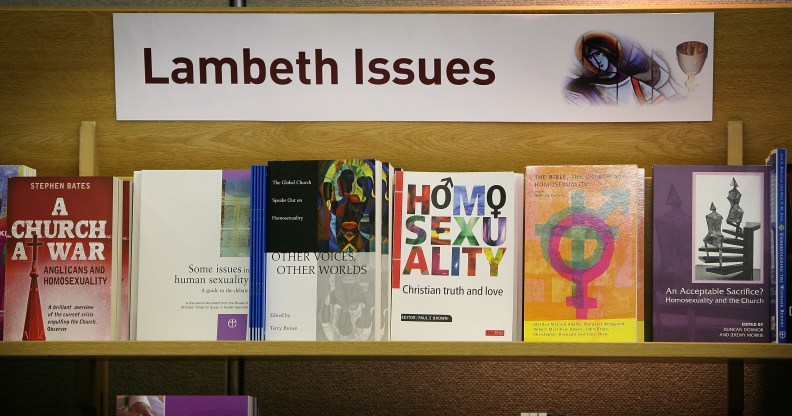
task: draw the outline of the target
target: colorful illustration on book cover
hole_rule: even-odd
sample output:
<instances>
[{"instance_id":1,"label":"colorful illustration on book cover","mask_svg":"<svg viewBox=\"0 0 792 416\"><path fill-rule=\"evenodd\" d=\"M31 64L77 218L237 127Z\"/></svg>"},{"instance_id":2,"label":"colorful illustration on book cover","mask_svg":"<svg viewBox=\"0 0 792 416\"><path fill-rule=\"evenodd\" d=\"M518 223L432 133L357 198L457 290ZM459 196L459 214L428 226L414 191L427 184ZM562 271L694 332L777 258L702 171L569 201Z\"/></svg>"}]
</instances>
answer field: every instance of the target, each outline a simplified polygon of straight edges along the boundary
<instances>
[{"instance_id":1,"label":"colorful illustration on book cover","mask_svg":"<svg viewBox=\"0 0 792 416\"><path fill-rule=\"evenodd\" d=\"M696 75L702 70L708 54L708 46L704 43L696 41L688 41L678 44L675 48L678 66L687 77L682 86L673 76L668 57L663 57L659 51L652 49L645 49L635 40L605 31L590 31L579 37L575 49L575 66L573 70L574 76L566 84L563 91L566 102L578 105L619 105L624 104L651 105L682 100L694 93L696 85Z\"/></svg>"},{"instance_id":2,"label":"colorful illustration on book cover","mask_svg":"<svg viewBox=\"0 0 792 416\"><path fill-rule=\"evenodd\" d=\"M222 175L221 221L220 257L250 257L250 235L251 181L250 172L246 170L224 170Z\"/></svg>"},{"instance_id":3,"label":"colorful illustration on book cover","mask_svg":"<svg viewBox=\"0 0 792 416\"><path fill-rule=\"evenodd\" d=\"M366 159L330 160L319 165L320 197L318 203L318 251L327 255L320 255L318 269L318 299L317 340L373 340L375 307L374 294L374 268L368 253L379 253L376 240L376 222L375 161Z\"/></svg>"},{"instance_id":4,"label":"colorful illustration on book cover","mask_svg":"<svg viewBox=\"0 0 792 416\"><path fill-rule=\"evenodd\" d=\"M760 230L762 226L761 219L762 178L761 173L749 174L721 173L694 173L694 251L694 269L692 274L694 282L718 282L727 283L737 281L762 283L761 265L762 241Z\"/></svg>"},{"instance_id":5,"label":"colorful illustration on book cover","mask_svg":"<svg viewBox=\"0 0 792 416\"><path fill-rule=\"evenodd\" d=\"M635 340L637 320L636 309L636 249L637 227L635 199L632 188L632 177L622 171L599 175L595 173L587 175L582 171L528 170L526 178L525 233L525 338L536 340L546 337L567 337L571 340L582 338L614 337L611 340ZM592 323L597 320L612 320L609 328ZM562 327L557 326L559 321L578 321Z\"/></svg>"},{"instance_id":6,"label":"colorful illustration on book cover","mask_svg":"<svg viewBox=\"0 0 792 416\"><path fill-rule=\"evenodd\" d=\"M361 159L329 161L320 165L320 186L318 246L319 252L368 252L377 250L374 242L375 226L375 168L373 160Z\"/></svg>"}]
</instances>

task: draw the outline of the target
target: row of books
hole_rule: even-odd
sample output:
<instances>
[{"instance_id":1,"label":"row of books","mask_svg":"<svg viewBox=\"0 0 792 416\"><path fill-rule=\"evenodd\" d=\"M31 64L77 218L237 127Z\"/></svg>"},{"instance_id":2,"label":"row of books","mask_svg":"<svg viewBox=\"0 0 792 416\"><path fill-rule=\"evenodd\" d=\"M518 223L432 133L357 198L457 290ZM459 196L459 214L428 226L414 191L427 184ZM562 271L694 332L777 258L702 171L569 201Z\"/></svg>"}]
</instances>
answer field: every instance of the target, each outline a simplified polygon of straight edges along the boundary
<instances>
[{"instance_id":1,"label":"row of books","mask_svg":"<svg viewBox=\"0 0 792 416\"><path fill-rule=\"evenodd\" d=\"M644 289L644 171L635 166L528 166L524 172L422 172L402 170L375 159L273 161L244 170L148 170L136 172L131 180L105 177L16 177L8 180L8 230L5 248L5 340L296 340L529 341L632 342L644 340L644 310L652 310L654 341L786 342L787 305L785 224L787 199L785 149L777 149L763 166L654 166L653 176L652 288ZM644 305L644 290L651 290L651 305Z\"/></svg>"}]
</instances>

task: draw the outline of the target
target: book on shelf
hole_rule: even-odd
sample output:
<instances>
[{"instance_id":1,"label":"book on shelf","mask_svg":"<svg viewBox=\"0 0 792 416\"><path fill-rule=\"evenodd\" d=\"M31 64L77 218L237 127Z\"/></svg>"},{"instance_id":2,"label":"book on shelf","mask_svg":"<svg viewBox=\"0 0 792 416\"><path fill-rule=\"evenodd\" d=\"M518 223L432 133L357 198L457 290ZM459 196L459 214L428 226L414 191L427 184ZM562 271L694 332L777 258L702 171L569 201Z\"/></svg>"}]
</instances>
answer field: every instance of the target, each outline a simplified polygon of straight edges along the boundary
<instances>
[{"instance_id":1,"label":"book on shelf","mask_svg":"<svg viewBox=\"0 0 792 416\"><path fill-rule=\"evenodd\" d=\"M380 330L376 340L381 340L386 341L390 339L391 301L391 291L392 247L391 234L392 236L394 183L396 168L388 162L382 162L381 193L381 206L382 217L380 228L381 237L380 241L382 261L381 262L382 266L379 275L379 295L382 305L379 309L380 322L378 323Z\"/></svg>"},{"instance_id":2,"label":"book on shelf","mask_svg":"<svg viewBox=\"0 0 792 416\"><path fill-rule=\"evenodd\" d=\"M132 182L131 178L121 180L122 188L121 229L121 242L120 255L121 259L120 272L121 291L120 295L119 312L119 340L129 340L130 334L130 281L131 271L130 267L131 249L131 232L132 226L131 222L132 212Z\"/></svg>"},{"instance_id":3,"label":"book on shelf","mask_svg":"<svg viewBox=\"0 0 792 416\"><path fill-rule=\"evenodd\" d=\"M117 395L116 400L116 411L115 416L138 416L142 415L165 416L258 416L257 400L254 396L234 395Z\"/></svg>"},{"instance_id":4,"label":"book on shelf","mask_svg":"<svg viewBox=\"0 0 792 416\"><path fill-rule=\"evenodd\" d=\"M770 250L771 254L770 269L771 291L770 295L771 313L771 329L770 338L771 342L787 343L787 321L786 310L788 303L786 296L787 277L786 268L787 244L786 244L787 188L786 180L787 152L785 148L777 148L772 150L766 160L766 164L770 169Z\"/></svg>"},{"instance_id":5,"label":"book on shelf","mask_svg":"<svg viewBox=\"0 0 792 416\"><path fill-rule=\"evenodd\" d=\"M636 250L637 260L636 266L637 274L636 279L637 291L637 295L638 342L642 342L646 341L646 327L645 323L646 315L646 297L647 295L645 283L645 252L646 248L645 239L645 221L646 181L646 171L642 168L638 168L638 172L636 176L636 205L638 208L636 213L637 227L637 246Z\"/></svg>"},{"instance_id":6,"label":"book on shelf","mask_svg":"<svg viewBox=\"0 0 792 416\"><path fill-rule=\"evenodd\" d=\"M770 342L787 343L787 323L786 309L789 303L786 297L787 275L786 267L787 245L786 240L787 214L787 150L782 147L771 150L764 163L770 167L770 307Z\"/></svg>"},{"instance_id":7,"label":"book on shelf","mask_svg":"<svg viewBox=\"0 0 792 416\"><path fill-rule=\"evenodd\" d=\"M383 266L382 234L379 227L383 220L382 187L384 174L382 162L372 159L340 159L332 160L270 161L267 168L266 277L265 291L266 321L265 339L270 340L353 340L362 341L387 339L385 322L388 306L380 286Z\"/></svg>"},{"instance_id":8,"label":"book on shelf","mask_svg":"<svg viewBox=\"0 0 792 416\"><path fill-rule=\"evenodd\" d=\"M251 201L250 216L251 220L250 255L250 288L249 299L248 340L264 340L266 319L265 318L266 306L265 299L266 263L266 219L267 195L266 191L267 183L267 165L252 165L251 170Z\"/></svg>"},{"instance_id":9,"label":"book on shelf","mask_svg":"<svg viewBox=\"0 0 792 416\"><path fill-rule=\"evenodd\" d=\"M31 176L36 176L36 169L24 165L0 165L0 340L3 340L4 312L5 268L5 244L7 232L7 206L8 178L20 176L24 177Z\"/></svg>"},{"instance_id":10,"label":"book on shelf","mask_svg":"<svg viewBox=\"0 0 792 416\"><path fill-rule=\"evenodd\" d=\"M654 167L653 180L654 199L653 282L653 340L663 342L768 342L770 338L770 249L769 166L745 166L665 165Z\"/></svg>"},{"instance_id":11,"label":"book on shelf","mask_svg":"<svg viewBox=\"0 0 792 416\"><path fill-rule=\"evenodd\" d=\"M132 340L136 339L137 327L137 295L138 267L140 231L140 192L142 179L141 178L142 171L134 171L130 185L131 204L130 227L129 261L128 318L129 325L128 332L128 339Z\"/></svg>"},{"instance_id":12,"label":"book on shelf","mask_svg":"<svg viewBox=\"0 0 792 416\"><path fill-rule=\"evenodd\" d=\"M251 171L247 170L144 170L134 175L134 207L132 297L135 301L132 305L134 338L138 340L246 340L250 275L250 225Z\"/></svg>"},{"instance_id":13,"label":"book on shelf","mask_svg":"<svg viewBox=\"0 0 792 416\"><path fill-rule=\"evenodd\" d=\"M639 281L643 273L643 234L641 230L644 193L643 170L633 165L570 165L566 166L527 166L525 179L524 341L567 342L635 342L641 339L639 324L639 291L642 285Z\"/></svg>"},{"instance_id":14,"label":"book on shelf","mask_svg":"<svg viewBox=\"0 0 792 416\"><path fill-rule=\"evenodd\" d=\"M391 297L391 339L401 341L521 341L522 233L523 175L512 172L434 172L396 171L394 180Z\"/></svg>"},{"instance_id":15,"label":"book on shelf","mask_svg":"<svg viewBox=\"0 0 792 416\"><path fill-rule=\"evenodd\" d=\"M786 225L788 226L792 221L792 216L789 207L792 206L792 193L789 185L792 184L792 167L788 158L786 168L786 188L785 192L786 198ZM789 289L792 287L787 280L784 290L785 298L787 302L786 307L786 323L792 322L792 306L789 302L792 290ZM787 254L784 267L786 277L791 275L790 265L792 262L792 251L788 250L790 239L790 233L786 233L785 244Z\"/></svg>"},{"instance_id":16,"label":"book on shelf","mask_svg":"<svg viewBox=\"0 0 792 416\"><path fill-rule=\"evenodd\" d=\"M117 177L16 177L9 179L8 230L6 253L6 316L4 335L5 340L43 341L48 340L119 340L120 297L122 186Z\"/></svg>"}]
</instances>

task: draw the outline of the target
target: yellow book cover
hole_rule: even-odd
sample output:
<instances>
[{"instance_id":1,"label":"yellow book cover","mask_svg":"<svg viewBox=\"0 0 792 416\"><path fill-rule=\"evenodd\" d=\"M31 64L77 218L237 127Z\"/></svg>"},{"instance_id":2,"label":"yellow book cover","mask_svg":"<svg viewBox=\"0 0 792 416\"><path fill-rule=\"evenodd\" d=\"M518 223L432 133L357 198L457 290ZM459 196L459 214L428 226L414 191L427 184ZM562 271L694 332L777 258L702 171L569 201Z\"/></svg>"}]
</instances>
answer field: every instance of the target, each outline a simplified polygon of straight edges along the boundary
<instances>
[{"instance_id":1,"label":"yellow book cover","mask_svg":"<svg viewBox=\"0 0 792 416\"><path fill-rule=\"evenodd\" d=\"M635 165L613 165L609 166L530 166L526 168L524 262L524 340L528 342L638 342L638 297L639 263L642 258L639 225L643 208L642 173Z\"/></svg>"}]
</instances>

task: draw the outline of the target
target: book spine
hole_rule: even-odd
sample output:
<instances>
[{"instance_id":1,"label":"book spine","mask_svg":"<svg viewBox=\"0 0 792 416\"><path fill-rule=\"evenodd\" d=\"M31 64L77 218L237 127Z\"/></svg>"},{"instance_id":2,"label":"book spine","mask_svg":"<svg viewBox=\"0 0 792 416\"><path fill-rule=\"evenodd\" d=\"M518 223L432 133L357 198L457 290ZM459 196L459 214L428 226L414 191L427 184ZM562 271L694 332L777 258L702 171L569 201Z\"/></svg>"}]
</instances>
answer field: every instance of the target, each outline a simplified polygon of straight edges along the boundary
<instances>
[{"instance_id":1,"label":"book spine","mask_svg":"<svg viewBox=\"0 0 792 416\"><path fill-rule=\"evenodd\" d=\"M395 173L393 220L392 257L392 266L391 289L400 289L401 254L401 229L400 225L402 221L403 189L403 171L399 171Z\"/></svg>"},{"instance_id":2,"label":"book spine","mask_svg":"<svg viewBox=\"0 0 792 416\"><path fill-rule=\"evenodd\" d=\"M778 249L777 258L777 303L777 343L788 343L787 331L788 319L786 312L788 306L787 291L787 266L786 262L787 258L787 243L786 228L788 192L787 183L787 160L786 149L781 148L778 152L777 169L777 207L778 213L777 236L777 245Z\"/></svg>"},{"instance_id":3,"label":"book spine","mask_svg":"<svg viewBox=\"0 0 792 416\"><path fill-rule=\"evenodd\" d=\"M770 169L770 176L771 184L770 188L771 246L771 284L770 307L771 327L770 342L786 343L786 295L785 291L786 281L785 263L786 253L785 229L786 211L786 149L778 148L773 150L764 162Z\"/></svg>"},{"instance_id":4,"label":"book spine","mask_svg":"<svg viewBox=\"0 0 792 416\"><path fill-rule=\"evenodd\" d=\"M252 175L251 204L252 213L251 218L251 275L249 309L249 340L264 340L264 325L265 319L264 312L265 308L264 281L266 273L266 223L265 219L267 198L266 189L266 166L260 165L251 166Z\"/></svg>"}]
</instances>

